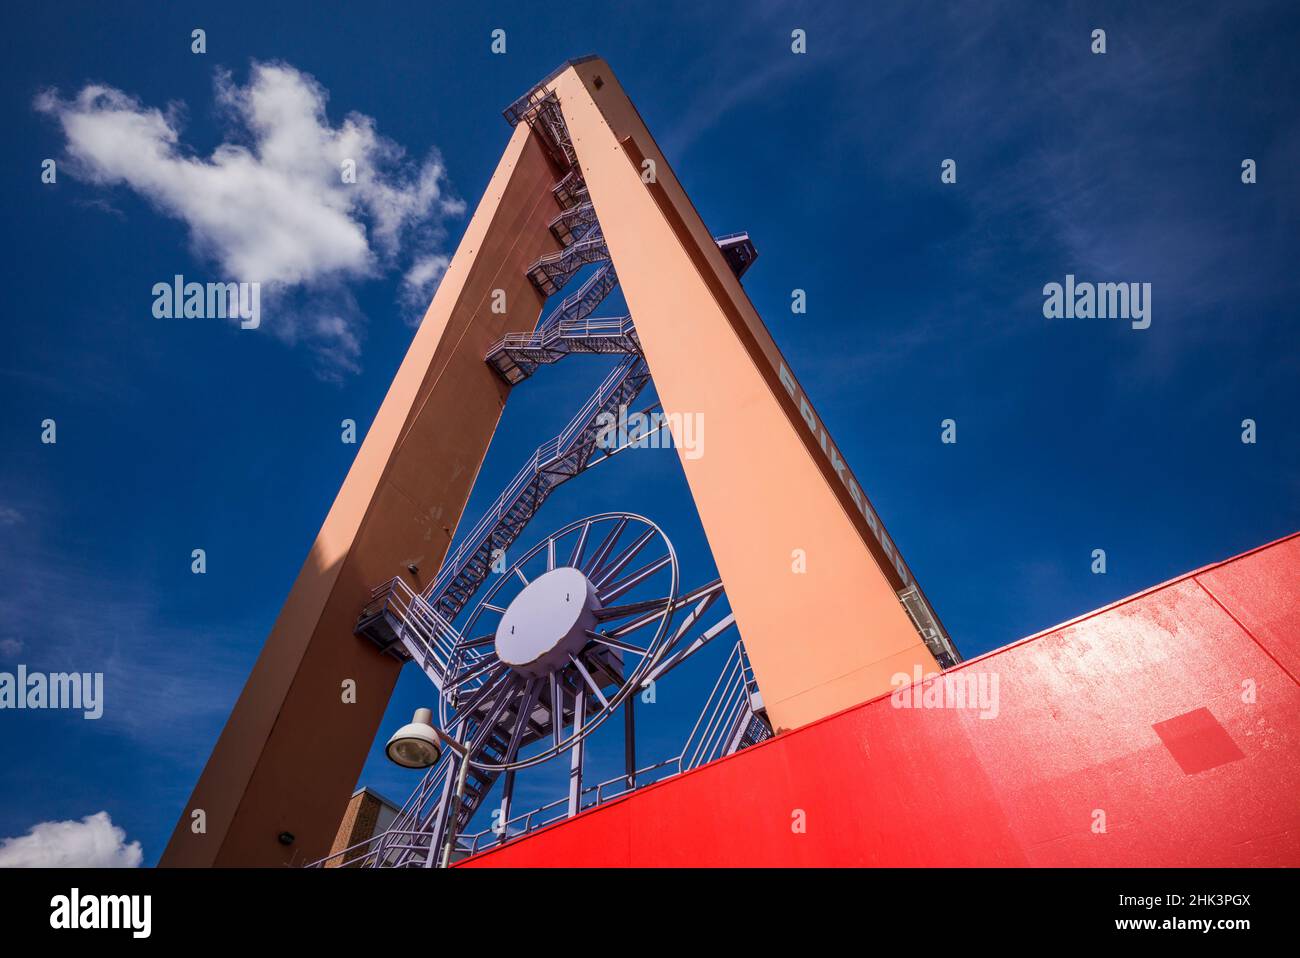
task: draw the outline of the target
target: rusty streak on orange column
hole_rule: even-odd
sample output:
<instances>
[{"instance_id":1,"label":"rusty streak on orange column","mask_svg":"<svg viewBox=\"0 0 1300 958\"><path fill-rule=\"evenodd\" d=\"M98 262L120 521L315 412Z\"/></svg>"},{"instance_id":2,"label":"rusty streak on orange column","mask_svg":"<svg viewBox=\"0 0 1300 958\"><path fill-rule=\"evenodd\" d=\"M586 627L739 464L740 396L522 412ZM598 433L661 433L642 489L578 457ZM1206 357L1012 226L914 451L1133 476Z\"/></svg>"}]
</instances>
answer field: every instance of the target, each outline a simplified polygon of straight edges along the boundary
<instances>
[{"instance_id":1,"label":"rusty streak on orange column","mask_svg":"<svg viewBox=\"0 0 1300 958\"><path fill-rule=\"evenodd\" d=\"M560 248L546 224L559 210L550 191L559 173L536 136L521 124L513 135L276 622L161 859L161 866L300 865L325 855L377 732L400 666L352 631L372 588L399 574L420 589L436 574L500 417L509 390L484 363L485 350L506 332L534 328L543 301L523 272L537 257ZM495 288L506 292L507 313L492 314L489 304ZM356 682L356 704L344 704L341 687L348 678ZM206 814L206 834L192 832L193 811ZM295 836L289 847L278 842L282 831ZM409 562L420 567L418 575L405 572Z\"/></svg>"},{"instance_id":2,"label":"rusty streak on orange column","mask_svg":"<svg viewBox=\"0 0 1300 958\"><path fill-rule=\"evenodd\" d=\"M887 691L894 673L939 669L897 597L897 589L911 583L907 570L747 297L607 63L594 58L570 66L552 82L665 412L670 416L699 414L705 422L703 456L681 461L773 724L781 728L796 728ZM806 553L806 572L794 573L795 549ZM642 182L644 160L653 161L655 183Z\"/></svg>"}]
</instances>

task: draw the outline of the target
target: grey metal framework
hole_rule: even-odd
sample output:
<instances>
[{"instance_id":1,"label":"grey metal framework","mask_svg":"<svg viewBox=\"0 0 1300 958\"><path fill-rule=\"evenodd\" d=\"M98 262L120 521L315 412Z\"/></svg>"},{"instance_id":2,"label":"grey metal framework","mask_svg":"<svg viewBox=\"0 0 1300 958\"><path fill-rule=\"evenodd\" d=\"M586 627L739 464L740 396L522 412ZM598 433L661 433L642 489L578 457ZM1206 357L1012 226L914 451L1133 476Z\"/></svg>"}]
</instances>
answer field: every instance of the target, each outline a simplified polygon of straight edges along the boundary
<instances>
[{"instance_id":1,"label":"grey metal framework","mask_svg":"<svg viewBox=\"0 0 1300 958\"><path fill-rule=\"evenodd\" d=\"M570 329L578 329L620 282L612 263L606 263L594 272L586 282L537 325L537 329L529 333L512 333L487 351L487 365L496 370L498 375L513 386L531 376L538 366L555 360L533 352L512 350L515 345L533 342L546 343L560 326ZM636 347L624 351L641 353L641 344L637 342Z\"/></svg>"},{"instance_id":2,"label":"grey metal framework","mask_svg":"<svg viewBox=\"0 0 1300 958\"><path fill-rule=\"evenodd\" d=\"M608 248L602 232L597 225L585 230L582 237L561 250L541 257L527 269L527 275L536 288L544 295L549 297L565 286L570 279L584 266L609 260Z\"/></svg>"},{"instance_id":3,"label":"grey metal framework","mask_svg":"<svg viewBox=\"0 0 1300 958\"><path fill-rule=\"evenodd\" d=\"M526 122L536 131L554 160L564 169L577 169L577 162L568 130L554 93L544 89L545 83L554 78L557 72L531 90L505 110L503 114L512 127L521 122Z\"/></svg>"},{"instance_id":4,"label":"grey metal framework","mask_svg":"<svg viewBox=\"0 0 1300 958\"><path fill-rule=\"evenodd\" d=\"M582 472L589 465L596 450L603 417L631 404L649 380L648 368L640 355L630 355L621 360L558 436L539 446L463 541L444 561L437 577L425 594L442 615L453 618L462 610L489 573L493 552L509 548L554 489Z\"/></svg>"},{"instance_id":5,"label":"grey metal framework","mask_svg":"<svg viewBox=\"0 0 1300 958\"><path fill-rule=\"evenodd\" d=\"M561 209L566 209L575 204L585 201L589 195L585 181L579 172L575 169L566 174L552 189L552 193Z\"/></svg>"},{"instance_id":6,"label":"grey metal framework","mask_svg":"<svg viewBox=\"0 0 1300 958\"><path fill-rule=\"evenodd\" d=\"M773 736L763 714L761 698L741 642L736 641L687 738L676 755L601 782L582 784L578 810L583 811L624 796L629 792L680 774ZM355 867L427 867L439 848L435 835L420 823L437 815L442 788L453 766L448 755L426 773L386 831L322 859L315 865ZM572 815L571 798L566 795L541 805L505 816L498 816L491 826L474 833L457 833L453 861L495 846Z\"/></svg>"},{"instance_id":7,"label":"grey metal framework","mask_svg":"<svg viewBox=\"0 0 1300 958\"><path fill-rule=\"evenodd\" d=\"M615 354L621 358L560 434L539 446L445 560L431 586L417 594L398 576L374 589L356 630L396 657L416 662L438 693L438 724L468 750L466 776L457 790L460 758L451 750L426 774L391 827L381 836L335 857L349 865L433 866L445 841L462 854L525 833L561 813L569 815L672 773L680 772L772 735L739 642L679 756L637 767L634 710L636 695L735 624L720 580L682 590L676 555L658 525L632 513L605 514L573 522L543 539L505 568L503 558L556 487L628 447L601 447L601 423L635 401L650 379L631 316L596 319L593 313L619 282L554 98L534 91L506 110L510 122L530 122L564 172L553 189L559 210L549 227L564 248L530 265L526 273L547 297L559 291L585 266L597 267L580 287L527 333L509 334L489 350L484 360L508 383L515 385L543 366L575 353ZM521 608L539 622L557 618L555 576L567 577L561 591L584 590L583 627L543 629L545 665L503 661L505 618ZM517 773L568 753L571 786L567 797L515 815L510 808ZM584 785L585 743L590 734L617 711L624 713L625 772L615 780ZM739 277L757 255L746 233L719 238L719 245ZM500 778L503 798L493 829L473 835L462 835Z\"/></svg>"},{"instance_id":8,"label":"grey metal framework","mask_svg":"<svg viewBox=\"0 0 1300 958\"><path fill-rule=\"evenodd\" d=\"M568 246L597 226L597 221L592 203L588 201L563 210L549 224L550 231L563 245Z\"/></svg>"},{"instance_id":9,"label":"grey metal framework","mask_svg":"<svg viewBox=\"0 0 1300 958\"><path fill-rule=\"evenodd\" d=\"M630 315L612 318L564 321L531 333L509 334L496 344L486 359L508 383L515 384L530 376L540 365L555 363L571 353L640 354L641 348Z\"/></svg>"},{"instance_id":10,"label":"grey metal framework","mask_svg":"<svg viewBox=\"0 0 1300 958\"><path fill-rule=\"evenodd\" d=\"M610 513L577 520L546 537L499 573L459 629L397 577L375 592L384 629L423 670L439 693L439 724L467 746L470 758L464 788L453 792L458 760L451 752L427 774L389 830L368 843L335 856L348 864L432 866L445 842L468 853L485 847L489 834L462 835L499 779L504 775L502 797L491 833L498 842L516 837L553 820L562 800L566 815L771 737L771 730L742 647L737 644L679 755L647 766L637 766L634 712L635 693L659 680L735 624L719 579L682 591L676 554L664 533L652 521L630 513ZM523 595L557 572L591 585L590 621L548 652L564 657L540 669L526 670L501 658L503 624ZM568 752L570 756L569 797L520 814L511 809L516 773ZM585 738L621 708L624 715L625 772L616 779L592 785L584 784Z\"/></svg>"},{"instance_id":11,"label":"grey metal framework","mask_svg":"<svg viewBox=\"0 0 1300 958\"><path fill-rule=\"evenodd\" d=\"M961 656L917 583L913 582L909 587L899 592L898 596L930 651L935 657L938 664L944 669L952 668L963 660Z\"/></svg>"},{"instance_id":12,"label":"grey metal framework","mask_svg":"<svg viewBox=\"0 0 1300 958\"><path fill-rule=\"evenodd\" d=\"M526 121L539 135L561 172L553 191L559 210L549 226L564 248L528 266L527 275L547 297L559 291L586 265L597 269L530 332L510 333L488 351L485 362L511 386L571 354L613 354L621 357L560 434L538 446L494 502L445 558L432 584L417 593L399 576L374 588L356 630L391 655L418 664L438 695L438 724L465 752L447 749L419 783L387 831L314 864L356 867L434 867L445 848L451 861L772 737L772 732L742 644L737 641L679 754L642 766L637 763L635 704L638 695L735 625L720 579L683 589L676 554L665 533L650 519L628 512L605 513L568 523L507 563L505 557L555 488L633 444L609 448L602 424L633 403L651 379L631 315L595 319L592 314L619 283L554 94L543 90L548 78L504 111L511 125ZM624 773L595 785L584 782L587 739L617 711L624 715ZM511 807L518 773L568 755L569 794L521 813ZM933 647L951 645L919 589L899 597ZM715 241L738 278L758 256L747 232L718 236ZM499 780L502 798L489 829L465 833Z\"/></svg>"},{"instance_id":13,"label":"grey metal framework","mask_svg":"<svg viewBox=\"0 0 1300 958\"><path fill-rule=\"evenodd\" d=\"M678 604L679 572L675 552L659 527L647 519L626 512L577 520L542 541L497 576L466 621L461 633L480 637L462 640L453 651L439 705L443 728L465 721L473 727L487 727L490 707L500 712L515 690L527 705L518 716L510 749L489 749L479 766L499 771L541 763L587 735L616 708L662 659L666 650L682 635L668 632ZM566 656L569 662L548 668L545 678L521 672L502 661L491 644L499 638L499 624L511 602L534 577L561 567L580 570L593 586L597 600L591 629L584 629L584 638ZM518 750L547 728L552 736L549 746L523 760ZM716 591L699 599L711 606ZM615 603L635 591L638 599ZM552 721L561 712L572 721ZM628 656L636 658L629 669ZM585 716L578 708L585 702ZM720 592L719 583L709 585Z\"/></svg>"}]
</instances>

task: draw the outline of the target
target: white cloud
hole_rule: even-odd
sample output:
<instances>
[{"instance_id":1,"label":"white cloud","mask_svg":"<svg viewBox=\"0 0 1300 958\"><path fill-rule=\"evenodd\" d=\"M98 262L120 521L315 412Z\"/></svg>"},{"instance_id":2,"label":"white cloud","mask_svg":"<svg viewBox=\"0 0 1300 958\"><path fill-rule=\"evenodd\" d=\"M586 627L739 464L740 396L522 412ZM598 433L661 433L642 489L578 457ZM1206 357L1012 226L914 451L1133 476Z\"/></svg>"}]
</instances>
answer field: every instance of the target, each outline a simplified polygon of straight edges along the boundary
<instances>
[{"instance_id":1,"label":"white cloud","mask_svg":"<svg viewBox=\"0 0 1300 958\"><path fill-rule=\"evenodd\" d=\"M416 259L403 277L402 286L402 299L410 311L411 317L417 325L422 317L450 263L449 257L443 254L429 254Z\"/></svg>"},{"instance_id":2,"label":"white cloud","mask_svg":"<svg viewBox=\"0 0 1300 958\"><path fill-rule=\"evenodd\" d=\"M402 147L377 133L374 120L355 111L334 127L326 115L327 92L315 79L284 63L253 63L247 86L237 86L226 72L217 73L216 99L228 127L225 140L206 157L198 156L181 142L179 109L158 110L112 87L91 83L69 100L50 90L36 97L36 110L56 118L65 136L70 172L101 186L126 186L147 199L158 211L186 223L195 250L224 269L223 281L257 281L282 304L285 292L304 288L337 293L345 282L378 275L398 260L404 243L418 243L423 251L418 264L440 255L426 252L442 239L445 219L463 213L463 203L448 193L446 172L435 150L419 165L408 160ZM281 310L279 334L291 340L301 338L355 366L361 317L349 295L346 315L323 323L303 322L306 310ZM344 182L343 170L348 160L355 165L355 183Z\"/></svg>"},{"instance_id":3,"label":"white cloud","mask_svg":"<svg viewBox=\"0 0 1300 958\"><path fill-rule=\"evenodd\" d=\"M357 361L361 351L360 343L346 314L328 315L321 314L312 319L312 337L319 343L327 345L333 356L333 365L337 372L360 372L360 367Z\"/></svg>"},{"instance_id":4,"label":"white cloud","mask_svg":"<svg viewBox=\"0 0 1300 958\"><path fill-rule=\"evenodd\" d=\"M6 506L0 506L0 526L7 525L15 525L22 521L22 516L16 509Z\"/></svg>"},{"instance_id":5,"label":"white cloud","mask_svg":"<svg viewBox=\"0 0 1300 958\"><path fill-rule=\"evenodd\" d=\"M15 658L23 651L24 647L23 642L17 639L10 638L0 639L0 655L9 658Z\"/></svg>"},{"instance_id":6,"label":"white cloud","mask_svg":"<svg viewBox=\"0 0 1300 958\"><path fill-rule=\"evenodd\" d=\"M113 825L107 811L101 811L78 821L43 822L36 825L25 836L0 840L0 867L14 868L27 867L69 867L132 868L140 866L143 856L139 842L126 842L125 830Z\"/></svg>"}]
</instances>

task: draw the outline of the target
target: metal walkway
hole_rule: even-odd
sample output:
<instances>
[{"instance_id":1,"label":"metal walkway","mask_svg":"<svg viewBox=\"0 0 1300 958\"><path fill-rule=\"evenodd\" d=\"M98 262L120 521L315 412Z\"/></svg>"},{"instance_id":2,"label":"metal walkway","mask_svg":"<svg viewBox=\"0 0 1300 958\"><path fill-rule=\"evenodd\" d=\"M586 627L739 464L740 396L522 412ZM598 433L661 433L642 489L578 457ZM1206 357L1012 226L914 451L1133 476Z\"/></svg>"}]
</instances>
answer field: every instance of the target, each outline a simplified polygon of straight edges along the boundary
<instances>
[{"instance_id":1,"label":"metal walkway","mask_svg":"<svg viewBox=\"0 0 1300 958\"><path fill-rule=\"evenodd\" d=\"M531 374L541 365L554 363L572 353L617 354L641 354L640 344L630 316L605 319L565 320L547 327L540 327L535 333L509 334L496 344L486 359L504 380L512 384L520 382Z\"/></svg>"}]
</instances>

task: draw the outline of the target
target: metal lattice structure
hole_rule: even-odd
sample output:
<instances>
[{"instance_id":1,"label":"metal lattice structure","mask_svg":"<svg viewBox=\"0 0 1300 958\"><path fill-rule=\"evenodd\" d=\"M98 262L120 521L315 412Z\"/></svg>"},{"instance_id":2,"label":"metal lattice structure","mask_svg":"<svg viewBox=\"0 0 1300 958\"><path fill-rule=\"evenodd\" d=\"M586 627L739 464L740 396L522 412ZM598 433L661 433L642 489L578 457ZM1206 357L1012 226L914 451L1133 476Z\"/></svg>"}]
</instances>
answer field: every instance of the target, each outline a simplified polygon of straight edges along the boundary
<instances>
[{"instance_id":1,"label":"metal lattice structure","mask_svg":"<svg viewBox=\"0 0 1300 958\"><path fill-rule=\"evenodd\" d=\"M428 868L527 834L537 826L729 754L877 695L889 668L939 668L958 659L940 622L740 284L758 254L748 233L711 234L606 63L590 56L564 64L504 111L514 133L301 570L164 854L166 865L300 864L324 853L341 811L340 783L360 773L401 666L414 662L428 681L433 704L395 734L385 749L394 762L427 771L389 829L321 863ZM683 451L680 464L719 578L685 583L671 542L653 519L631 511L594 514L540 535L533 523L555 489L666 427L638 417L643 433L627 437L624 416L653 380L655 400L642 411L726 424L707 457ZM586 355L608 356L609 372L556 434L535 448L480 516L465 516L476 469L486 456L507 395L545 367ZM745 629L677 755L647 763L638 758L635 703L678 668L703 669L698 653L732 629ZM517 777L567 765L568 794L522 812L513 808ZM618 777L587 783L588 752L609 749L621 713L623 734ZM771 559L796 545L814 545L817 560L774 589ZM323 710L341 679L361 675L376 693ZM191 809L208 812L213 835L198 837L188 827ZM337 639L349 626L385 654ZM601 306L616 289L627 306L601 317ZM419 566L429 554L441 559L431 582Z\"/></svg>"},{"instance_id":2,"label":"metal lattice structure","mask_svg":"<svg viewBox=\"0 0 1300 958\"><path fill-rule=\"evenodd\" d=\"M373 867L428 867L478 851L771 737L773 732L741 641L734 647L679 754L638 768L633 713L634 696L736 624L729 611L704 624L726 594L721 579L683 590L676 553L660 526L637 513L609 513L579 519L536 541L521 557L503 561L554 489L620 450L601 443L601 422L636 399L651 380L632 315L596 319L593 314L619 283L556 97L539 86L507 109L511 125L525 121L537 132L562 173L552 191L560 210L547 225L562 249L539 258L525 269L529 281L546 298L557 293L585 267L597 266L584 283L528 332L505 334L483 359L510 386L518 385L542 367L576 354L610 354L622 357L558 435L540 445L443 562L433 583L417 594L398 576L375 588L356 629L386 652L419 665L438 695L438 725L465 749L463 758L449 750L423 777L387 831L316 864ZM583 782L585 745L592 732L622 709L625 717L626 767L620 776L593 785ZM511 807L518 773L567 756L570 767L569 794L521 813ZM737 279L758 256L747 232L714 239ZM928 641L947 641L923 596L914 588L899 597ZM499 781L503 796L492 826L470 834L467 830Z\"/></svg>"},{"instance_id":3,"label":"metal lattice structure","mask_svg":"<svg viewBox=\"0 0 1300 958\"><path fill-rule=\"evenodd\" d=\"M488 351L485 360L509 385L519 384L539 368L576 353L623 356L558 436L542 444L443 562L433 583L418 595L398 576L375 589L356 630L389 653L418 664L438 693L439 723L468 747L469 768L461 795L451 794L457 759L449 752L425 776L388 830L364 846L346 850L323 863L391 867L433 864L450 829L458 853L470 853L582 809L770 737L771 731L742 646L738 642L680 754L639 769L631 756L623 776L585 786L582 771L586 737L621 708L627 713L626 751L635 757L632 699L641 688L660 678L736 623L728 612L706 627L704 619L725 595L720 579L682 592L676 555L663 531L649 519L629 513L599 515L572 522L539 542L505 569L492 566L519 538L554 489L621 449L598 446L601 421L635 400L650 380L631 316L593 319L591 315L619 283L593 207L575 166L564 123L548 97L528 96L507 110L507 119L532 123L566 171L553 190L561 209L548 226L563 248L532 263L527 275L544 296L556 293L585 266L597 265L584 284L527 333L508 334ZM585 600L583 629L568 632L542 664L504 661L501 621L512 616L542 630L555 614L546 604L547 583ZM571 794L550 804L512 816L510 805L517 772L570 754ZM473 835L462 835L501 776L504 795L496 827ZM757 256L746 232L717 239L738 277Z\"/></svg>"}]
</instances>

